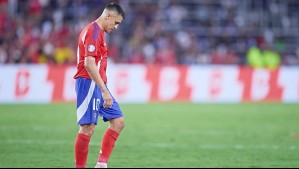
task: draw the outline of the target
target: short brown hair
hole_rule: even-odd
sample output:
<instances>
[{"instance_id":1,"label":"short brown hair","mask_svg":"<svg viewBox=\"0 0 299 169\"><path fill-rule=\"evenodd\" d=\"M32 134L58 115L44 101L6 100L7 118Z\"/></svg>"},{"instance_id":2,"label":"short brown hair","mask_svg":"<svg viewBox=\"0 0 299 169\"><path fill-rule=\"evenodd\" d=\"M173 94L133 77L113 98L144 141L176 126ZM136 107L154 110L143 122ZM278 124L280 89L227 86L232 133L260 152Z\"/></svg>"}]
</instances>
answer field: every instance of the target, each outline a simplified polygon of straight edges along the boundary
<instances>
[{"instance_id":1,"label":"short brown hair","mask_svg":"<svg viewBox=\"0 0 299 169\"><path fill-rule=\"evenodd\" d=\"M104 8L110 11L115 11L116 12L123 17L124 20L125 18L125 14L121 6L115 3L111 3L109 4Z\"/></svg>"}]
</instances>

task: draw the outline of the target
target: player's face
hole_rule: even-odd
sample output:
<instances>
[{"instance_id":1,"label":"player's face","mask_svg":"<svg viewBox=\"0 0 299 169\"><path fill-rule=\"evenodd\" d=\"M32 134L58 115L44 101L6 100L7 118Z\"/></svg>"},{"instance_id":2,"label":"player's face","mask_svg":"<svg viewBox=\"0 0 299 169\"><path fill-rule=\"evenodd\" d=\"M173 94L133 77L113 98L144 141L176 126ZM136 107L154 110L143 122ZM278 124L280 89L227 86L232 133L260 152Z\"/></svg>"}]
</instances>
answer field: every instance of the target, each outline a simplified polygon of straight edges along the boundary
<instances>
[{"instance_id":1,"label":"player's face","mask_svg":"<svg viewBox=\"0 0 299 169\"><path fill-rule=\"evenodd\" d=\"M114 14L110 14L112 15L109 15L107 19L107 23L105 31L107 33L109 33L115 29L117 29L120 24L121 23L123 19L121 15Z\"/></svg>"}]
</instances>

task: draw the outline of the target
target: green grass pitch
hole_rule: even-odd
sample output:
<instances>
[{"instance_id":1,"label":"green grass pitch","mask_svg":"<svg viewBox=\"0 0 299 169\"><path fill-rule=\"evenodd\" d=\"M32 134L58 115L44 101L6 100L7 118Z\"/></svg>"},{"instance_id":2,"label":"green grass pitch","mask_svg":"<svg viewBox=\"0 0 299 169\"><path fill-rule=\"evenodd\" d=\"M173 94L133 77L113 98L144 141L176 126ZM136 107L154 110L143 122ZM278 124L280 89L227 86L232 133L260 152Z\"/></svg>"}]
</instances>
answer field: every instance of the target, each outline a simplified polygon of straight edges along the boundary
<instances>
[{"instance_id":1,"label":"green grass pitch","mask_svg":"<svg viewBox=\"0 0 299 169\"><path fill-rule=\"evenodd\" d=\"M126 126L117 142L108 167L115 168L227 168L299 168L299 104L254 103L240 104L200 104L178 103L154 103L152 104L121 104L125 116ZM53 104L49 105L0 105L0 168L74 168L73 144L78 130L76 123L75 104ZM91 140L87 165L90 169L94 167L97 159L102 134L109 124L100 122Z\"/></svg>"}]
</instances>

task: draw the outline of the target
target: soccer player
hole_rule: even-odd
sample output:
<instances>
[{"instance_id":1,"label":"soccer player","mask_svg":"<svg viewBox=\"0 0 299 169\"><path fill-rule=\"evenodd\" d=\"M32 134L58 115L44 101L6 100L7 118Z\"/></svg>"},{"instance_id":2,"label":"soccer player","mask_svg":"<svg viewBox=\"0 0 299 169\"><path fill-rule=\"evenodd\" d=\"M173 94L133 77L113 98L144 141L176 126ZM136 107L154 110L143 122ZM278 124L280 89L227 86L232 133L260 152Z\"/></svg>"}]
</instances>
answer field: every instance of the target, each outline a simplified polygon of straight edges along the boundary
<instances>
[{"instance_id":1,"label":"soccer player","mask_svg":"<svg viewBox=\"0 0 299 169\"><path fill-rule=\"evenodd\" d=\"M116 3L110 3L105 8L101 16L82 30L78 42L77 61L78 59L77 72L74 77L76 80L77 108L77 122L80 127L74 146L75 156L75 168L85 168L89 149L89 143L98 122L98 117L101 116L104 122L109 122L110 124L108 128L105 132L102 139L98 161L95 168L107 168L107 164L110 156L114 148L116 140L118 139L119 135L124 127L124 120L122 112L119 105L110 93L107 87L107 79L106 75L108 51L104 37L104 33L109 33L113 30L118 28L118 27L125 17L125 14L122 8Z\"/></svg>"}]
</instances>

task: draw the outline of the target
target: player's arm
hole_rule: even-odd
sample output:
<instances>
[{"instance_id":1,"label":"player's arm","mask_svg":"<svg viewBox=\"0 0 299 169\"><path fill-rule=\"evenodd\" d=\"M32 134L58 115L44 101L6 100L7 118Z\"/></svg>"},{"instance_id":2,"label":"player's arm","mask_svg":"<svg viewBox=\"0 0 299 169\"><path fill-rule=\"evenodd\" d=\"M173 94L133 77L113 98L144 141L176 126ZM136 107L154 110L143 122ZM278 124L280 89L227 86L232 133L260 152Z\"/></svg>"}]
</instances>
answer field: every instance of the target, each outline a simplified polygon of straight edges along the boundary
<instances>
[{"instance_id":1,"label":"player's arm","mask_svg":"<svg viewBox=\"0 0 299 169\"><path fill-rule=\"evenodd\" d=\"M104 101L104 105L103 103L104 108L108 108L112 106L113 102L112 96L110 94L106 86L98 72L98 70L95 62L95 58L91 56L86 56L88 57L85 57L84 65L87 71L91 78L99 87L102 92L102 94Z\"/></svg>"}]
</instances>

